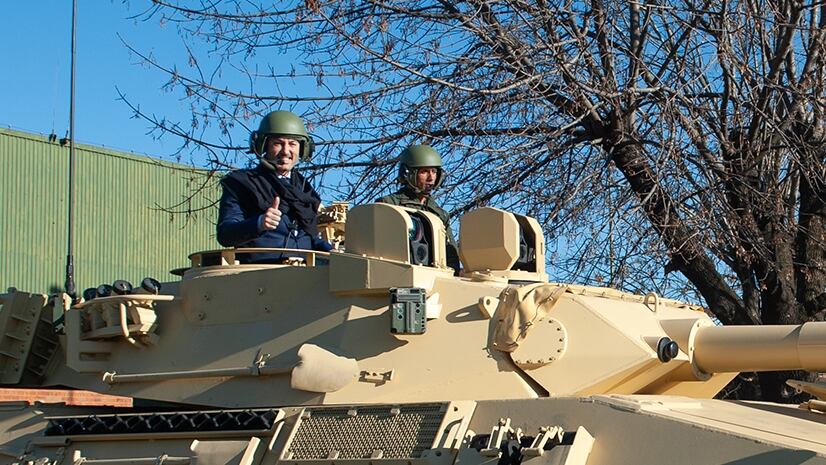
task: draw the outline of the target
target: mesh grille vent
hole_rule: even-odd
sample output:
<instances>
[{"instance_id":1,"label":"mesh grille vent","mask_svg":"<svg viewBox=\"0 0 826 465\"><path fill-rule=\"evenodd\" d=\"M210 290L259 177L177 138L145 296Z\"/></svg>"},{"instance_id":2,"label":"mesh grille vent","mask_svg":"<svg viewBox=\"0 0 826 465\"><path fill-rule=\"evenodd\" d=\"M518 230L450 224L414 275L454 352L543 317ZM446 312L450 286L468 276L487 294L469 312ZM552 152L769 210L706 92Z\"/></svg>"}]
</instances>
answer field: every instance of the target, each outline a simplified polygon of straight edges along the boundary
<instances>
[{"instance_id":1,"label":"mesh grille vent","mask_svg":"<svg viewBox=\"0 0 826 465\"><path fill-rule=\"evenodd\" d=\"M381 458L388 459L420 458L423 451L432 447L444 414L444 410L442 404L422 404L399 406L376 406L356 408L325 408L307 409L302 417L296 433L284 456L289 460L357 459L368 458L376 451L382 451Z\"/></svg>"}]
</instances>

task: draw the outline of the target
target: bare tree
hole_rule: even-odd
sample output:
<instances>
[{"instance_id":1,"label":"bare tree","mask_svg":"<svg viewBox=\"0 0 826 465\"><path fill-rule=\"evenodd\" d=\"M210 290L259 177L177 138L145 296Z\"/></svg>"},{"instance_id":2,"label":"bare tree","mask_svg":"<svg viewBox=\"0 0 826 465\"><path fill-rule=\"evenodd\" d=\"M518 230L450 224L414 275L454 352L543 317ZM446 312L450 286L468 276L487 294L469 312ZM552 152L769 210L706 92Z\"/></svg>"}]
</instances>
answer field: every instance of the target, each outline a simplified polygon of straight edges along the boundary
<instances>
[{"instance_id":1,"label":"bare tree","mask_svg":"<svg viewBox=\"0 0 826 465\"><path fill-rule=\"evenodd\" d=\"M673 1L421 0L311 0L264 5L252 0L185 2L156 0L142 18L176 25L191 48L190 62L179 69L143 56L149 64L170 73L169 89L185 97L193 107L193 120L178 126L159 119L156 126L215 151L216 168L237 163L224 157L243 145L230 137L265 111L279 107L302 112L325 143L309 170L325 177L328 192L357 201L372 200L391 183L394 158L405 143L430 142L446 155L450 176L442 199L456 215L487 203L535 215L551 240L551 267L556 277L631 289L652 289L690 299L694 291L724 324L791 324L821 317L826 305L824 255L824 44L826 4L786 0ZM765 399L781 399L781 377L760 376ZM225 132L216 140L204 140L203 127L219 127Z\"/></svg>"}]
</instances>

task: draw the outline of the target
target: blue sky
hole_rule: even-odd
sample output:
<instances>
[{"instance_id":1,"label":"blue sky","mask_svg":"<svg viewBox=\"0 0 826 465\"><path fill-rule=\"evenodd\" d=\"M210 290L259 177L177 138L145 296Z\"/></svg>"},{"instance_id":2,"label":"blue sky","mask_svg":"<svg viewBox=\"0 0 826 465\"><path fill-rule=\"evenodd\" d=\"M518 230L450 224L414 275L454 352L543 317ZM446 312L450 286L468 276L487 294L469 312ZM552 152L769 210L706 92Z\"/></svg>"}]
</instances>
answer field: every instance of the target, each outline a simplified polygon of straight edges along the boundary
<instances>
[{"instance_id":1,"label":"blue sky","mask_svg":"<svg viewBox=\"0 0 826 465\"><path fill-rule=\"evenodd\" d=\"M75 139L79 142L150 155L159 158L168 158L178 146L175 139L156 140L146 133L149 128L147 122L132 118L131 112L124 102L118 100L117 87L132 100L141 103L142 108L178 119L187 119L188 107L175 96L160 90L166 79L161 73L136 64L138 59L130 54L117 35L141 50L170 61L181 62L181 41L173 27L162 27L156 20L144 21L129 18L141 12L149 2L135 1L124 3L120 0L78 0L77 32ZM44 134L53 132L63 138L69 129L69 98L71 19L71 0L38 2L8 2L4 5L3 26L0 30L0 42L4 44L6 64L0 78L0 126Z\"/></svg>"},{"instance_id":2,"label":"blue sky","mask_svg":"<svg viewBox=\"0 0 826 465\"><path fill-rule=\"evenodd\" d=\"M121 38L143 52L154 56L167 65L178 65L185 70L187 60L181 38L173 25L162 26L156 18L145 21L133 18L152 5L149 0L78 0L77 82L75 139L79 142L172 160L180 141L171 137L158 140L147 134L150 129L148 122L133 118L130 108L118 98L117 88L145 111L177 121L188 121L191 107L177 95L160 90L169 77L160 72L137 64L138 58L132 55L122 43ZM66 136L69 125L69 103L71 0L29 1L5 1L0 38L4 45L6 62L0 75L0 126L44 134L54 133L61 137ZM274 64L287 62L284 51L271 51L268 55L260 54L258 60ZM317 86L294 82L295 88L279 90L296 95L318 92ZM233 141L245 141L247 135L241 126L232 130ZM323 180L317 183L325 203L336 199L323 189ZM553 249L564 255L569 247L560 238Z\"/></svg>"}]
</instances>

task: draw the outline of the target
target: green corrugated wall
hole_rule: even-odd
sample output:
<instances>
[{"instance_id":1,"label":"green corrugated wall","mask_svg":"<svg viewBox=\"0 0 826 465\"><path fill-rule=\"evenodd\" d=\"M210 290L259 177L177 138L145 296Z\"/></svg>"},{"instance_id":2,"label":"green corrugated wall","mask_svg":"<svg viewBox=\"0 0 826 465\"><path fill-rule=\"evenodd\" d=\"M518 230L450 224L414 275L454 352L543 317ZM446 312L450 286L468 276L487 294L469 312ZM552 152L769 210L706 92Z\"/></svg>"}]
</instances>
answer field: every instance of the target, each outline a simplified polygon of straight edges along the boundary
<instances>
[{"instance_id":1,"label":"green corrugated wall","mask_svg":"<svg viewBox=\"0 0 826 465\"><path fill-rule=\"evenodd\" d=\"M187 255L193 251L218 248L214 235L214 223L216 215L217 183L204 172L189 167L85 145L76 145L75 260L75 280L78 291L117 279L126 279L137 285L144 276L151 276L163 281L178 279L168 273L172 269L187 266ZM11 287L33 292L50 293L63 288L67 248L68 148L41 136L0 128L0 283L0 293ZM162 209L193 210L191 214L172 214ZM191 201L185 200L197 192Z\"/></svg>"}]
</instances>

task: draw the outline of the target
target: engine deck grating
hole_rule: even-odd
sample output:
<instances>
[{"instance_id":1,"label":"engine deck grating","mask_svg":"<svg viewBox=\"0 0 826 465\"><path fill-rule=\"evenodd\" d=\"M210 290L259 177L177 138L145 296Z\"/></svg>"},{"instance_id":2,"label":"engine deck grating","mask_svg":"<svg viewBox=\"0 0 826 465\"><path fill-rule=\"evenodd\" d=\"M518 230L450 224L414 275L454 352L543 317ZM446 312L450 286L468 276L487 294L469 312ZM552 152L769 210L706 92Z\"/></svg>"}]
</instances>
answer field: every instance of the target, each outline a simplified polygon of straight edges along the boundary
<instances>
[{"instance_id":1,"label":"engine deck grating","mask_svg":"<svg viewBox=\"0 0 826 465\"><path fill-rule=\"evenodd\" d=\"M370 457L387 459L402 458L420 458L423 451L432 448L445 414L445 406L441 404L415 404L417 405L317 408L309 408L304 411L284 455L285 460L361 459Z\"/></svg>"}]
</instances>

